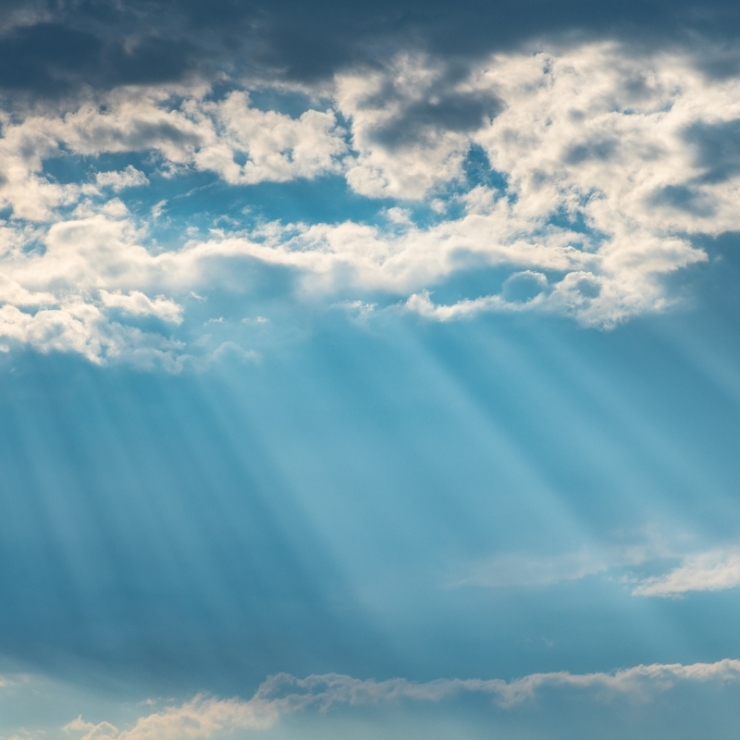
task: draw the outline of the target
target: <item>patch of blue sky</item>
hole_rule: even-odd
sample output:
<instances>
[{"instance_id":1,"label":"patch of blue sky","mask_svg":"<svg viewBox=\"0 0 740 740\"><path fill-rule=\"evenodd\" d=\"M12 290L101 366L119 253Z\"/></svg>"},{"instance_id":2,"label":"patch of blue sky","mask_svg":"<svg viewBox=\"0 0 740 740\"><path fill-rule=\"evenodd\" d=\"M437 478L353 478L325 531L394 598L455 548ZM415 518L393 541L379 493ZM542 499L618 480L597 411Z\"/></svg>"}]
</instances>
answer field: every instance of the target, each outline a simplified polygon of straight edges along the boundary
<instances>
[{"instance_id":1,"label":"patch of blue sky","mask_svg":"<svg viewBox=\"0 0 740 740\"><path fill-rule=\"evenodd\" d=\"M21 661L33 659L54 673L106 664L120 678L171 680L175 664L192 690L207 677L214 690L234 691L236 683L260 682L274 668L310 672L309 658L340 652L345 628L333 618L343 611L340 586L321 553L322 548L296 516L297 506L279 498L287 493L243 425L238 440L224 438L193 382L162 384L148 376L106 377L71 366L59 357L56 372L41 371L35 394L36 412L5 406L3 433L5 451L26 449L4 476L4 487L15 492L4 504L13 507L3 526L3 550L13 552L12 565L3 571L3 588L14 593L28 584L3 619L4 653ZM76 421L62 415L85 398ZM58 372L66 369L75 380L62 389ZM179 474L170 469L164 456L178 461Z\"/></svg>"},{"instance_id":2,"label":"patch of blue sky","mask_svg":"<svg viewBox=\"0 0 740 740\"><path fill-rule=\"evenodd\" d=\"M187 168L171 173L162 171L160 162L151 152L129 153L104 153L94 156L64 155L46 159L41 173L59 184L94 182L96 173L122 170L131 165L147 176L149 183L125 189L116 194L136 217L149 219L155 206L157 217L151 225L151 236L162 247L181 243L190 228L206 234L212 228L237 229L251 228L262 222L279 221L284 224L297 223L338 223L350 221L388 227L386 210L399 205L408 213L410 220L420 228L426 228L442 221L461 217L465 211L458 197L479 184L506 192L506 178L490 168L482 147L472 146L464 162L462 178L442 186L423 201L388 198L368 198L353 192L342 175L327 175L313 179L299 178L285 183L267 182L242 186L228 184L212 173Z\"/></svg>"},{"instance_id":3,"label":"patch of blue sky","mask_svg":"<svg viewBox=\"0 0 740 740\"><path fill-rule=\"evenodd\" d=\"M553 227L586 236L588 240L589 249L593 250L602 244L609 238L608 234L598 231L588 224L586 215L583 210L577 210L574 212L569 212L562 206L548 218L546 222L546 226ZM582 199L582 205L584 205L586 199ZM573 244L573 246L583 246L581 245Z\"/></svg>"},{"instance_id":4,"label":"patch of blue sky","mask_svg":"<svg viewBox=\"0 0 740 740\"><path fill-rule=\"evenodd\" d=\"M740 599L737 589L662 600L633 597L629 578L651 574L655 565L616 566L561 581L493 587L482 584L453 585L483 561L511 553L548 560L584 547L598 561L601 549L641 541L646 527L689 533L697 550L731 538L740 528L740 508L735 497L740 473L733 450L739 433L736 407L711 377L697 370L669 340L671 326L701 333L683 314L641 320L607 333L581 330L564 320L499 315L443 326L387 313L378 324L352 325L330 311L302 338L246 366L225 354L210 370L175 378L118 367L97 368L74 356L6 356L6 380L0 393L0 446L2 589L7 598L0 625L2 653L62 676L99 680L96 670L145 694L157 691L185 698L204 686L220 695L248 697L267 674L286 669L298 675L329 671L381 678L399 675L424 681L444 676L511 678L539 670L607 670L630 664L721 659L734 654ZM731 364L738 352L729 323L711 339L716 356ZM466 708L444 710L465 728L473 715ZM505 727L529 727L528 713L518 711ZM312 724L305 717L265 735ZM419 728L414 710L404 710L405 721ZM388 718L376 720L391 733L395 725ZM701 320L714 319L709 305Z\"/></svg>"},{"instance_id":5,"label":"patch of blue sky","mask_svg":"<svg viewBox=\"0 0 740 740\"><path fill-rule=\"evenodd\" d=\"M102 154L94 157L64 156L45 160L44 173L60 184L94 182L96 172L122 170L130 164L143 172L149 180L148 184L126 189L116 194L135 216L149 220L156 205L157 217L150 226L151 235L160 246L179 245L190 236L188 228L204 234L215 227L230 230L248 229L264 222L279 221L283 223L339 223L350 220L366 223L385 223L383 212L397 202L392 199L373 199L358 195L349 189L343 176L332 175L311 179L301 178L285 183L264 182L252 185L230 185L212 173L186 168L172 174L161 171L159 162L148 153Z\"/></svg>"},{"instance_id":6,"label":"patch of blue sky","mask_svg":"<svg viewBox=\"0 0 740 740\"><path fill-rule=\"evenodd\" d=\"M250 106L264 112L272 111L298 119L302 114L310 110L328 110L333 108L331 98L317 99L299 91L282 90L271 86L263 86L249 89ZM214 96L219 97L220 88L214 88ZM342 118L338 116L339 123L343 123Z\"/></svg>"},{"instance_id":7,"label":"patch of blue sky","mask_svg":"<svg viewBox=\"0 0 740 740\"><path fill-rule=\"evenodd\" d=\"M65 151L64 147L60 146L61 151L59 155L44 159L41 175L58 184L70 184L95 183L95 175L99 172L121 170L131 164L141 171L151 170L153 162L149 153L123 152L124 153L107 152L86 156Z\"/></svg>"},{"instance_id":8,"label":"patch of blue sky","mask_svg":"<svg viewBox=\"0 0 740 740\"><path fill-rule=\"evenodd\" d=\"M480 185L504 192L508 190L508 180L505 174L498 172L492 168L486 152L480 145L472 144L467 153L463 165L463 170L466 181L471 188Z\"/></svg>"},{"instance_id":9,"label":"patch of blue sky","mask_svg":"<svg viewBox=\"0 0 740 740\"><path fill-rule=\"evenodd\" d=\"M302 307L294 300L296 271L245 260L229 277L240 290L219 289L186 299L187 322L172 333L217 353L210 367L172 379L119 367L95 368L74 356L16 354L4 360L9 379L2 391L0 481L9 494L1 503L2 591L10 596L0 621L0 653L60 676L104 674L141 690L173 688L182 698L199 689L248 695L266 675L283 669L299 675L328 671L429 680L442 676L509 677L545 670L606 670L630 664L718 659L733 655L740 600L737 589L661 601L633 596L634 583L678 562L661 556L631 566L612 553L650 539L650 532L685 534L697 551L734 539L740 529L736 456L739 348L733 334L734 241L714 242L720 259L698 267L694 310L635 320L611 332L584 331L563 317L491 315L438 325L393 309L352 321L344 308ZM246 228L267 220L341 223L344 218L387 225L386 209L399 201L366 199L350 193L342 176L235 187L193 170L165 178L144 154L49 163L48 174L69 183L132 164L146 173L151 184L119 194L134 214L147 219L154 204L166 201L151 233L160 245L182 243L188 226L205 235L211 227ZM586 571L533 583L491 583L475 571L503 556L553 559L583 550ZM446 303L503 291L509 270L471 265L434 286L434 300ZM419 225L440 217L430 202L407 206ZM370 291L363 299L391 306L398 298ZM126 319L141 329L165 329L153 319ZM554 227L588 230L566 219Z\"/></svg>"}]
</instances>

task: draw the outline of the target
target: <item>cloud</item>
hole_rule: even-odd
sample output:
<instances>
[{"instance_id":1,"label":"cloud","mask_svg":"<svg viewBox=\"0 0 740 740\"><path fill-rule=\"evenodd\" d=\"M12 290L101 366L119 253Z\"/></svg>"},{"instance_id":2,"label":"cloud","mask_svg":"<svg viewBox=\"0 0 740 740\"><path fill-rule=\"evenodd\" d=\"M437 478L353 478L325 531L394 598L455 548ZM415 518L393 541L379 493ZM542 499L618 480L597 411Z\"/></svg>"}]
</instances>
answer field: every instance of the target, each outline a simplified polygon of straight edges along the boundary
<instances>
[{"instance_id":1,"label":"cloud","mask_svg":"<svg viewBox=\"0 0 740 740\"><path fill-rule=\"evenodd\" d=\"M580 579L607 571L614 563L607 553L586 549L549 557L528 556L515 553L500 555L476 564L468 575L452 584L454 587L470 585L492 588L545 586Z\"/></svg>"},{"instance_id":2,"label":"cloud","mask_svg":"<svg viewBox=\"0 0 740 740\"><path fill-rule=\"evenodd\" d=\"M114 171L100 172L96 174L96 182L99 187L110 187L114 192L118 192L126 188L140 186L149 184L149 180L144 173L129 165L122 171Z\"/></svg>"},{"instance_id":3,"label":"cloud","mask_svg":"<svg viewBox=\"0 0 740 740\"><path fill-rule=\"evenodd\" d=\"M671 544L665 537L651 528L633 533L622 533L618 541L601 544L585 544L577 550L545 555L534 555L518 552L503 553L468 564L463 574L451 579L450 587L471 586L495 588L548 586L611 572L631 572L647 564L660 563L677 558L677 549L685 544L679 539Z\"/></svg>"},{"instance_id":4,"label":"cloud","mask_svg":"<svg viewBox=\"0 0 740 740\"><path fill-rule=\"evenodd\" d=\"M451 579L449 587L473 586L487 588L528 588L549 586L599 575L615 578L631 587L631 594L635 596L668 598L679 597L691 592L727 590L740 586L740 549L732 546L696 552L686 552L686 543L669 544L662 537L650 533L629 544L608 544L597 547L587 546L574 551L550 555L530 555L522 553L504 553L470 564L462 575ZM644 575L645 569L665 571L657 575ZM667 566L678 561L678 565L666 570Z\"/></svg>"},{"instance_id":5,"label":"cloud","mask_svg":"<svg viewBox=\"0 0 740 740\"><path fill-rule=\"evenodd\" d=\"M77 92L83 84L105 87L124 84L146 84L179 80L202 64L197 58L194 45L186 38L164 38L143 27L134 34L101 34L84 22L84 13L78 14L78 22L66 23L48 9L33 19L33 12L24 16L16 16L16 23L0 36L0 89L37 97L54 97Z\"/></svg>"},{"instance_id":6,"label":"cloud","mask_svg":"<svg viewBox=\"0 0 740 740\"><path fill-rule=\"evenodd\" d=\"M641 665L608 673L573 674L568 672L537 673L509 681L498 679L441 679L424 683L416 683L400 678L381 681L358 679L338 674L316 675L301 679L283 673L267 678L250 700L222 700L200 695L182 705L170 707L141 718L129 729L120 730L108 722L90 723L79 717L64 728L66 732L83 740L208 740L226 735L240 729L265 730L274 725L282 716L311 709L326 712L337 706L368 706L406 701L415 702L442 702L467 694L478 694L490 697L503 710L535 700L544 691L568 692L584 695L592 700L603 701L622 696L633 696L647 701L654 693L667 691L680 683L737 682L740 678L740 660L725 659L714 663Z\"/></svg>"},{"instance_id":7,"label":"cloud","mask_svg":"<svg viewBox=\"0 0 740 740\"><path fill-rule=\"evenodd\" d=\"M227 182L234 184L252 184L266 180L282 182L301 177L312 178L318 175L339 171L338 158L347 151L333 111L307 110L297 119L272 111L261 111L250 107L248 94L238 91L227 96L222 102L201 107L204 112L213 115L220 130L219 143L201 148L193 157L196 168L217 172ZM241 166L235 162L235 154L243 154L246 160Z\"/></svg>"},{"instance_id":8,"label":"cloud","mask_svg":"<svg viewBox=\"0 0 740 740\"><path fill-rule=\"evenodd\" d=\"M122 87L83 99L4 116L0 152L0 202L12 212L2 225L0 298L7 309L0 335L40 348L63 347L98 359L127 354L100 334L144 336L111 326L144 315L187 325L187 295L238 286L232 275L236 263L283 267L295 275L296 299L333 305L339 300L399 308L431 320L454 321L486 312L540 312L570 317L585 326L607 329L642 313L665 310L675 302L665 278L708 259L696 238L740 229L740 170L732 141L740 116L740 95L734 78L708 78L687 55L659 51L637 55L606 41L528 54L510 50L457 68L427 53L397 55L383 63L340 72L307 109L294 115L258 108L251 99L260 91L235 87L219 95L206 81ZM157 179L169 182L194 171L212 173L231 186L345 175L347 187L366 198L384 198L373 220L332 223L253 222L248 229L234 219L228 227L162 248L153 241L146 218L137 219L113 193ZM96 174L96 183L57 182L44 170L48 161L67 157L136 156L147 153L151 174L130 165ZM436 298L450 278L491 267L501 275L488 289L447 303ZM478 175L471 177L471 150L478 156ZM83 305L90 316L81 323Z\"/></svg>"},{"instance_id":9,"label":"cloud","mask_svg":"<svg viewBox=\"0 0 740 740\"><path fill-rule=\"evenodd\" d=\"M469 0L460 0L453 15L444 0L380 0L371 4L342 4L320 0L305 6L284 0L237 3L227 0L189 0L180 4L158 0L123 0L113 3L59 3L7 0L0 11L0 63L0 88L39 98L114 86L184 80L196 75L213 78L227 70L240 77L243 73L305 85L330 80L337 72L392 56L399 49L424 51L450 61L448 66L480 59L489 54L542 43L542 38L620 39L649 48L706 42L706 69L721 75L733 62L733 45L740 25L736 6L726 0L678 0L672 3L636 3L598 6L584 0L570 0L555 7L546 0L533 0L525 8L511 0L483 4Z\"/></svg>"},{"instance_id":10,"label":"cloud","mask_svg":"<svg viewBox=\"0 0 740 740\"><path fill-rule=\"evenodd\" d=\"M178 707L172 707L139 719L131 730L119 730L112 724L105 722L95 724L84 721L81 717L65 726L64 730L71 734L79 734L81 740L204 740L240 729L267 729L279 718L279 708L256 698L250 701L222 700L197 696L194 700Z\"/></svg>"},{"instance_id":11,"label":"cloud","mask_svg":"<svg viewBox=\"0 0 740 740\"><path fill-rule=\"evenodd\" d=\"M119 292L111 293L102 289L100 293L102 304L109 308L117 308L124 312L134 316L151 316L177 324L182 323L182 307L173 301L161 296L151 299L139 291L133 291L127 295Z\"/></svg>"},{"instance_id":12,"label":"cloud","mask_svg":"<svg viewBox=\"0 0 740 740\"><path fill-rule=\"evenodd\" d=\"M736 548L717 549L685 556L680 566L666 574L642 579L634 589L633 594L638 596L675 597L691 592L704 591L716 591L740 587L740 550Z\"/></svg>"},{"instance_id":13,"label":"cloud","mask_svg":"<svg viewBox=\"0 0 740 740\"><path fill-rule=\"evenodd\" d=\"M272 111L261 111L251 106L246 91L234 91L218 102L203 100L209 87L197 84L178 88L171 86L119 89L94 102L88 101L45 113L34 113L19 121L5 113L0 113L0 122L4 124L3 136L0 140L0 204L12 208L14 217L35 221L47 221L56 218L53 209L75 203L87 190L76 183L57 184L42 175L43 163L48 159L72 154L93 157L108 153L156 152L170 168L191 167L195 170L213 172L229 184L253 184L265 181L282 182L298 178L312 178L339 170L339 160L346 150L346 143L333 111L308 110L297 118ZM130 165L120 172L100 172L96 177L97 185L119 191L123 188L147 184L147 177Z\"/></svg>"},{"instance_id":14,"label":"cloud","mask_svg":"<svg viewBox=\"0 0 740 740\"><path fill-rule=\"evenodd\" d=\"M359 155L348 166L346 177L349 184L356 192L372 197L389 196L414 199L421 198L436 185L460 177L463 159L470 145L470 134L486 126L501 111L503 104L493 89L472 88L467 75L452 75L441 61L422 56L399 55L382 71L364 69L337 76L335 96L338 108L351 122L352 142Z\"/></svg>"}]
</instances>

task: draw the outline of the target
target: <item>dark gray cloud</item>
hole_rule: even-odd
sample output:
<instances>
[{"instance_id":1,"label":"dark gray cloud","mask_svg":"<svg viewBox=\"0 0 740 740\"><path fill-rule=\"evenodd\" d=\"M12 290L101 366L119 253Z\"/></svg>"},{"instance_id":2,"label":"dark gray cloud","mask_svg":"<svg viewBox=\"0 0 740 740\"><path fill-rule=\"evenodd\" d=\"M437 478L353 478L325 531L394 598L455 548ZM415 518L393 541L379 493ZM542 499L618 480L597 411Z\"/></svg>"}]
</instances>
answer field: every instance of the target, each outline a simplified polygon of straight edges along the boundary
<instances>
[{"instance_id":1,"label":"dark gray cloud","mask_svg":"<svg viewBox=\"0 0 740 740\"><path fill-rule=\"evenodd\" d=\"M591 160L605 161L611 159L617 151L618 143L615 139L597 139L578 144L571 147L565 152L564 161L568 164L575 165Z\"/></svg>"},{"instance_id":2,"label":"dark gray cloud","mask_svg":"<svg viewBox=\"0 0 740 740\"><path fill-rule=\"evenodd\" d=\"M179 79L198 64L197 48L188 40L143 34L121 38L106 38L89 30L84 30L60 23L44 22L15 28L0 38L0 87L12 91L56 95L83 84L98 86L160 82Z\"/></svg>"},{"instance_id":3,"label":"dark gray cloud","mask_svg":"<svg viewBox=\"0 0 740 740\"><path fill-rule=\"evenodd\" d=\"M86 130L80 132L82 142L92 149L103 150L117 150L138 151L155 148L165 142L183 146L197 146L202 142L198 136L184 132L169 123L150 123L142 121L136 121L133 125L125 129L111 125L103 124L91 126Z\"/></svg>"},{"instance_id":4,"label":"dark gray cloud","mask_svg":"<svg viewBox=\"0 0 740 740\"><path fill-rule=\"evenodd\" d=\"M426 139L440 131L470 132L479 129L484 123L497 115L502 108L502 103L495 95L483 92L460 92L439 90L426 95L422 100L414 101L402 107L400 114L374 132L373 139L378 143L391 149Z\"/></svg>"},{"instance_id":5,"label":"dark gray cloud","mask_svg":"<svg viewBox=\"0 0 740 740\"><path fill-rule=\"evenodd\" d=\"M686 212L696 216L705 217L713 215L715 208L710 199L697 188L686 185L669 185L657 190L650 199L650 205L665 206Z\"/></svg>"},{"instance_id":6,"label":"dark gray cloud","mask_svg":"<svg viewBox=\"0 0 740 740\"><path fill-rule=\"evenodd\" d=\"M703 181L711 183L722 182L740 173L740 119L713 124L702 122L698 122L687 129L684 135L687 142L695 148L696 155L695 164L704 170Z\"/></svg>"},{"instance_id":7,"label":"dark gray cloud","mask_svg":"<svg viewBox=\"0 0 740 740\"><path fill-rule=\"evenodd\" d=\"M39 94L56 94L84 83L99 86L172 80L194 72L217 68L258 70L306 81L324 77L342 67L359 62L381 61L399 47L417 47L447 58L465 59L546 35L615 36L636 43L680 43L704 37L713 41L705 67L711 74L725 74L739 65L731 48L740 28L740 5L720 0L711 2L646 0L606 4L583 0L556 3L551 0L497 0L486 3L464 0L452 4L445 0L379 0L373 3L319 0L309 3L292 0L117 0L89 0L65 3L52 1L33 3L4 3L0 11L0 88ZM476 112L450 102L450 115L465 120Z\"/></svg>"}]
</instances>

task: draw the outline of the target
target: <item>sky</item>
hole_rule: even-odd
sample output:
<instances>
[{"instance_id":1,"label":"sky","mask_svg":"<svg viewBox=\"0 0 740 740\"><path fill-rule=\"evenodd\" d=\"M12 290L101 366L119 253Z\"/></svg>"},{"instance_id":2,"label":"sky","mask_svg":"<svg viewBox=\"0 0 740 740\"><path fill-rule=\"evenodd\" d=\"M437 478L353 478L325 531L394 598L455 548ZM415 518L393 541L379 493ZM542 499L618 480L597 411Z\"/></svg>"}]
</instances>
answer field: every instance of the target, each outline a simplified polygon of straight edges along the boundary
<instances>
[{"instance_id":1,"label":"sky","mask_svg":"<svg viewBox=\"0 0 740 740\"><path fill-rule=\"evenodd\" d=\"M0 740L735 740L740 719L740 332L740 7L723 0L603 3L580 0L380 0L370 3L330 0L2 0L0 15Z\"/></svg>"}]
</instances>

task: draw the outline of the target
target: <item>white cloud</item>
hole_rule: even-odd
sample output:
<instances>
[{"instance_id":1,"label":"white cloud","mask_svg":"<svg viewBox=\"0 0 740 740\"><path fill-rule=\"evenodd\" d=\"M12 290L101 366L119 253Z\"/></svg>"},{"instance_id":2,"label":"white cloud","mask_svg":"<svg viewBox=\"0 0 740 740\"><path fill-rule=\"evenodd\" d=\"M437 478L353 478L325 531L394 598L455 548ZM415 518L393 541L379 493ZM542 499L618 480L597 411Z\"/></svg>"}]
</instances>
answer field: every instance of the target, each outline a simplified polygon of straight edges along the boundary
<instances>
[{"instance_id":1,"label":"white cloud","mask_svg":"<svg viewBox=\"0 0 740 740\"><path fill-rule=\"evenodd\" d=\"M272 111L262 111L250 106L247 93L237 91L218 103L203 100L206 89L181 90L165 87L118 88L99 100L84 102L75 108L52 113L31 115L20 121L0 111L3 135L0 139L0 203L11 207L15 217L36 221L53 220L55 208L74 203L82 195L90 192L90 186L56 183L41 174L44 160L66 153L93 156L111 152L121 153L156 151L175 174L179 166L214 172L231 184L252 184L264 181L285 181L302 177L312 178L327 172L337 172L347 147L333 111L308 110L297 119ZM97 186L115 191L149 182L144 174L130 165L122 171L97 173Z\"/></svg>"},{"instance_id":2,"label":"white cloud","mask_svg":"<svg viewBox=\"0 0 740 740\"><path fill-rule=\"evenodd\" d=\"M296 117L253 107L247 90L234 90L220 100L211 99L206 86L121 88L64 110L37 112L23 118L0 112L0 205L12 208L12 218L0 225L0 299L3 309L0 337L45 349L64 348L96 359L127 354L116 342L145 335L122 329L126 316L151 315L174 324L187 321L185 296L222 287L231 278L225 264L244 259L288 267L298 273L302 299L392 304L433 320L450 321L489 311L538 311L570 316L586 326L606 328L645 312L663 310L674 301L664 277L708 258L692 237L740 229L740 147L732 148L740 118L740 90L735 79L707 79L679 54L629 55L616 44L600 43L534 54L502 53L459 75L428 56L400 56L373 70L361 69L337 75L327 110L311 109ZM342 173L358 194L397 198L402 206L426 197L433 218L425 225L414 224L411 208L390 205L379 223L271 223L246 233L236 224L161 252L148 246L146 230L111 193L146 183L148 177L132 166L96 174L96 184L59 183L43 174L46 160L69 154L95 157L105 153L153 152L168 178L190 169L214 172L227 183L241 185ZM483 267L498 267L506 280L447 305L436 300L434 291L453 275ZM471 187L462 180L462 162L472 143L481 148L498 174L498 180ZM347 121L348 132L337 123L339 114ZM161 215L161 202L150 211Z\"/></svg>"},{"instance_id":3,"label":"white cloud","mask_svg":"<svg viewBox=\"0 0 740 740\"><path fill-rule=\"evenodd\" d=\"M573 581L596 575L612 578L630 586L632 595L648 597L679 597L691 592L727 590L740 586L740 548L735 546L719 547L704 551L687 552L687 541L676 541L671 544L654 532L648 532L629 543L615 543L598 546L585 546L578 550L550 555L533 555L517 552L503 553L468 564L461 573L449 580L449 587L471 586L488 588L541 587ZM644 576L646 568L652 571L663 570L659 575Z\"/></svg>"},{"instance_id":4,"label":"white cloud","mask_svg":"<svg viewBox=\"0 0 740 740\"><path fill-rule=\"evenodd\" d=\"M641 665L608 673L573 674L568 672L537 673L510 681L498 679L441 679L425 683L416 683L400 678L381 681L358 679L338 674L316 675L301 679L285 674L273 676L266 680L250 700L221 700L200 695L180 706L173 706L140 718L131 729L119 729L107 722L89 723L79 717L63 729L81 740L207 740L224 736L241 729L264 730L274 725L281 716L311 709L327 711L336 706L365 706L404 701L437 702L453 699L463 694L479 694L490 697L500 708L505 709L533 700L544 690L584 694L588 698L599 701L627 695L647 701L654 692L666 692L679 683L735 682L740 680L740 660L725 659L714 663Z\"/></svg>"},{"instance_id":5,"label":"white cloud","mask_svg":"<svg viewBox=\"0 0 740 740\"><path fill-rule=\"evenodd\" d=\"M740 99L736 80L709 81L681 55L627 56L618 45L607 43L573 48L550 54L503 54L488 61L456 87L463 95L494 93L503 103L490 123L456 135L461 138L447 153L464 151L471 140L482 146L492 165L508 182L506 207L479 204L481 235L459 228L461 240L487 239L491 247L474 250L496 264L499 252L508 251L513 265L524 265L522 246L538 246L546 253L572 244L587 266L572 265L530 302L513 302L500 293L467 299L450 306L436 305L428 294L416 293L406 305L430 318L449 320L485 311L542 310L571 314L587 325L609 326L643 311L659 310L670 304L661 276L707 258L690 241L691 234L715 234L740 228L738 167L711 161L701 137L719 136L724 127L740 119ZM373 143L372 131L398 114L397 108L410 96L424 96L441 74L428 60L401 59L387 74L340 81L339 103L353 118L353 136L362 143L355 170L368 170L359 191L417 197L436 182L456 177L459 165L447 170L436 161L429 141L414 142L393 151ZM355 95L344 94L349 101L391 99L385 108L344 103L342 83ZM554 269L546 261L531 260L530 269ZM427 264L439 259L439 248L429 248ZM425 171L422 175L406 161L409 156ZM427 234L444 240L443 229ZM415 185L400 181L399 177L416 178ZM373 170L377 188L367 186ZM390 94L399 86L403 93Z\"/></svg>"},{"instance_id":6,"label":"white cloud","mask_svg":"<svg viewBox=\"0 0 740 740\"><path fill-rule=\"evenodd\" d=\"M149 184L149 180L144 173L130 165L121 171L112 171L100 172L96 174L96 182L99 187L110 187L114 192L118 192L126 188L140 186Z\"/></svg>"},{"instance_id":7,"label":"white cloud","mask_svg":"<svg viewBox=\"0 0 740 740\"><path fill-rule=\"evenodd\" d=\"M660 563L678 558L677 549L685 548L687 536L672 536L670 541L660 532L649 526L638 531L615 533L611 541L599 544L585 542L579 549L551 554L531 554L520 552L510 552L502 553L467 564L457 576L450 578L449 587L472 586L492 588L547 586L582 579L590 576L629 572L649 564Z\"/></svg>"},{"instance_id":8,"label":"white cloud","mask_svg":"<svg viewBox=\"0 0 740 740\"><path fill-rule=\"evenodd\" d=\"M103 305L109 308L117 308L126 313L136 316L151 316L177 324L182 323L182 307L173 301L162 296L152 299L139 291L133 291L127 295L119 292L110 293L101 289L100 294Z\"/></svg>"},{"instance_id":9,"label":"white cloud","mask_svg":"<svg viewBox=\"0 0 740 740\"><path fill-rule=\"evenodd\" d=\"M198 696L193 700L178 707L172 707L139 719L131 730L119 730L108 722L94 724L79 718L65 726L66 732L80 735L80 740L204 740L239 729L266 729L276 721L280 713L280 706L256 698L250 701L222 700Z\"/></svg>"},{"instance_id":10,"label":"white cloud","mask_svg":"<svg viewBox=\"0 0 740 740\"><path fill-rule=\"evenodd\" d=\"M717 549L685 556L680 566L666 574L642 579L634 589L633 594L641 596L670 597L680 596L689 592L726 590L740 586L740 549L731 548L727 549Z\"/></svg>"},{"instance_id":11,"label":"white cloud","mask_svg":"<svg viewBox=\"0 0 740 740\"><path fill-rule=\"evenodd\" d=\"M423 198L434 186L460 176L462 163L470 143L468 129L478 129L484 125L487 109L496 107L493 100L482 100L462 83L445 79L445 69L427 58L400 55L381 71L362 70L337 76L335 93L337 106L344 116L351 119L352 142L359 155L347 165L347 182L357 193L373 197Z\"/></svg>"},{"instance_id":12,"label":"white cloud","mask_svg":"<svg viewBox=\"0 0 740 740\"><path fill-rule=\"evenodd\" d=\"M267 180L281 182L301 177L312 178L322 174L341 170L338 158L345 153L346 147L333 111L308 110L297 119L272 111L261 111L250 107L248 93L236 91L220 103L202 104L190 103L190 109L195 120L210 113L219 138L208 145L202 147L192 156L197 169L215 171L227 182L234 184L252 184ZM239 153L246 159L241 165L234 159Z\"/></svg>"}]
</instances>

